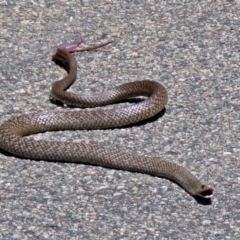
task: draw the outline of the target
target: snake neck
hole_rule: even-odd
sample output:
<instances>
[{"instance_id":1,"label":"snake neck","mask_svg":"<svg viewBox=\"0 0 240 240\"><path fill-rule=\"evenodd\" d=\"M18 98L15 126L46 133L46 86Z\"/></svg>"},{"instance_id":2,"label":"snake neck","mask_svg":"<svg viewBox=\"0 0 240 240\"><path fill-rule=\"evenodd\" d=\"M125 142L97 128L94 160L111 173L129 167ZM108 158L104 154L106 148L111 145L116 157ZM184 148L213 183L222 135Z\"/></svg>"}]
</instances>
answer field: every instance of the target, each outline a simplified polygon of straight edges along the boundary
<instances>
[{"instance_id":1,"label":"snake neck","mask_svg":"<svg viewBox=\"0 0 240 240\"><path fill-rule=\"evenodd\" d=\"M77 63L75 59L70 53L68 49L64 48L58 48L57 51L57 55L61 57L59 58L63 58L66 60L68 69L69 69L68 74L65 78L62 79L57 81L52 84L51 93L62 91L64 91L72 85L76 79L77 73ZM55 97L57 96L52 96ZM53 95L55 95L54 93Z\"/></svg>"}]
</instances>

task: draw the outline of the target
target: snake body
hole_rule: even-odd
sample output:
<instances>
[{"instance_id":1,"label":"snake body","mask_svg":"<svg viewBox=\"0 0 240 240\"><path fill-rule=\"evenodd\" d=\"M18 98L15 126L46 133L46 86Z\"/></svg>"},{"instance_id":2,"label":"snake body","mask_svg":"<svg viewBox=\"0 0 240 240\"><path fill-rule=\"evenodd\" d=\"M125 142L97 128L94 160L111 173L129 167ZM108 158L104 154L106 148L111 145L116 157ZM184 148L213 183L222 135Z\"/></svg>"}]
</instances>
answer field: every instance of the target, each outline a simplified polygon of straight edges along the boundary
<instances>
[{"instance_id":1,"label":"snake body","mask_svg":"<svg viewBox=\"0 0 240 240\"><path fill-rule=\"evenodd\" d=\"M0 126L0 148L12 154L25 158L37 160L59 161L88 163L112 168L139 172L167 178L173 180L185 189L190 195L206 198L212 197L213 190L210 186L202 184L198 179L185 168L175 163L157 158L135 155L107 147L98 145L79 143L38 140L26 136L37 133L49 131L95 129L102 129L120 127L135 123L151 117L157 114L165 107L168 97L166 89L158 82L147 80L139 81L123 84L103 93L96 94L93 96L88 95L82 96L65 90L75 81L77 72L77 64L75 59L70 52L81 51L73 48L74 49L60 46L57 50L57 57L65 60L69 69L67 77L53 83L51 93L54 98L68 105L83 107L93 107L107 105L129 97L146 96L145 100L134 105L122 108L102 110L87 110L63 112L46 112L26 114L10 118ZM82 50L91 50L91 48Z\"/></svg>"}]
</instances>

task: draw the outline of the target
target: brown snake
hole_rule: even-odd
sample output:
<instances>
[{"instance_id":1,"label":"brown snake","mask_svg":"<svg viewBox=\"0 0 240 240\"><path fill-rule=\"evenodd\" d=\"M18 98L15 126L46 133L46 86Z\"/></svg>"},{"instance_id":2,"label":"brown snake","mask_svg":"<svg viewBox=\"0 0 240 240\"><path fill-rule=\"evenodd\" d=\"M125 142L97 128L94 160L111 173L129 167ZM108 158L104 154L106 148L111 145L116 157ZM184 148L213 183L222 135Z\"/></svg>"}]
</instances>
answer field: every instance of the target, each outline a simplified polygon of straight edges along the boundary
<instances>
[{"instance_id":1,"label":"brown snake","mask_svg":"<svg viewBox=\"0 0 240 240\"><path fill-rule=\"evenodd\" d=\"M10 118L0 126L0 148L10 153L20 157L38 160L73 162L77 162L86 163L124 170L133 171L164 177L174 181L184 188L190 195L206 198L211 198L213 192L213 188L203 184L185 168L175 163L151 157L140 156L131 154L104 146L80 143L58 142L52 142L41 140L37 140L24 136L49 131L95 129L102 129L125 126L131 124L144 120L153 116L160 112L165 107L168 98L166 89L158 82L147 80L139 81L123 84L103 93L95 94L92 96L82 96L65 90L75 81L77 72L77 62L70 52L81 51L85 51L104 46L112 41L97 46L80 49L76 47L83 41L81 39L72 43L64 43L57 49L57 53L53 56L53 60L58 60L68 68L68 75L62 79L53 83L51 93L54 98L68 105L83 107L92 107L101 106L113 103L123 99L139 96L147 96L145 100L132 106L116 109L100 110L98 109L90 111L87 110L63 112L47 112L27 114Z\"/></svg>"}]
</instances>

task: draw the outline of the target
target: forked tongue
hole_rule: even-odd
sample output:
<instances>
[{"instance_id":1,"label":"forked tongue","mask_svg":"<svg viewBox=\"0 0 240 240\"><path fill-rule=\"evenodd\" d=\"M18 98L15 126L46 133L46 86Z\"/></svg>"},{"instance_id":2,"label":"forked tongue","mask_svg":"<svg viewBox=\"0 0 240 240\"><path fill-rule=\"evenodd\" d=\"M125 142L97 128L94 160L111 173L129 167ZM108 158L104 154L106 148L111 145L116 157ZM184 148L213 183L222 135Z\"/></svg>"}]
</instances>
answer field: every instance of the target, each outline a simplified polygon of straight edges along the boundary
<instances>
[{"instance_id":1,"label":"forked tongue","mask_svg":"<svg viewBox=\"0 0 240 240\"><path fill-rule=\"evenodd\" d=\"M80 37L79 39L72 42L65 42L63 43L58 47L63 48L70 49L70 50L72 49L73 50L77 48L83 41L84 40ZM63 63L65 65L67 64L66 59L57 53L56 53L52 55L52 60L55 61L59 61Z\"/></svg>"},{"instance_id":2,"label":"forked tongue","mask_svg":"<svg viewBox=\"0 0 240 240\"><path fill-rule=\"evenodd\" d=\"M70 49L74 49L78 47L83 41L84 40L80 37L79 39L72 42L65 42L63 43L58 47Z\"/></svg>"}]
</instances>

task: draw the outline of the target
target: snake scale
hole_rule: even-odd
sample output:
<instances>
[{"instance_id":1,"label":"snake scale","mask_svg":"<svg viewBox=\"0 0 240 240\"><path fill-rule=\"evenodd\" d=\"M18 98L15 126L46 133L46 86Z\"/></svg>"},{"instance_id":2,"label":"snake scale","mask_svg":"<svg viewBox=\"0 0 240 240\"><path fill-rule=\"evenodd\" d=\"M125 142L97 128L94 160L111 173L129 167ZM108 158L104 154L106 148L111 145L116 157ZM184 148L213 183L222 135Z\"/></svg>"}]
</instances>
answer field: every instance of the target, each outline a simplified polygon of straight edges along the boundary
<instances>
[{"instance_id":1,"label":"snake scale","mask_svg":"<svg viewBox=\"0 0 240 240\"><path fill-rule=\"evenodd\" d=\"M33 134L49 131L95 129L105 129L126 126L144 120L153 116L160 112L166 105L168 97L166 89L158 82L147 80L137 81L123 84L105 92L92 95L86 95L82 96L65 90L75 81L77 73L77 63L71 52L92 50L112 42L112 40L97 46L80 49L77 48L82 41L81 37L80 39L71 43L64 43L58 47L57 52L52 58L56 61L60 61L68 70L68 75L62 79L53 83L50 96L68 105L86 108L107 105L127 98L139 96L146 96L145 100L133 105L116 109L98 109L92 110L82 109L81 111L39 112L13 117L3 123L0 127L0 148L14 155L24 158L36 160L58 161L71 162L78 162L143 173L167 178L172 180L184 188L190 194L194 196L199 196L203 198L211 198L213 193L213 188L207 185L203 184L192 174L185 168L175 163L157 158L135 155L107 147L98 145L79 143L38 140L26 136Z\"/></svg>"}]
</instances>

